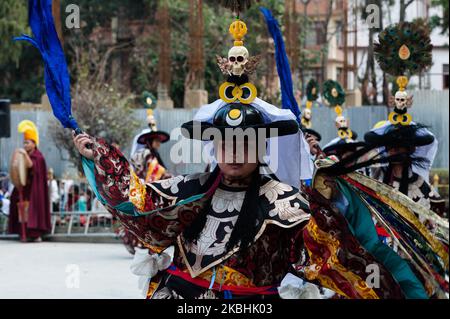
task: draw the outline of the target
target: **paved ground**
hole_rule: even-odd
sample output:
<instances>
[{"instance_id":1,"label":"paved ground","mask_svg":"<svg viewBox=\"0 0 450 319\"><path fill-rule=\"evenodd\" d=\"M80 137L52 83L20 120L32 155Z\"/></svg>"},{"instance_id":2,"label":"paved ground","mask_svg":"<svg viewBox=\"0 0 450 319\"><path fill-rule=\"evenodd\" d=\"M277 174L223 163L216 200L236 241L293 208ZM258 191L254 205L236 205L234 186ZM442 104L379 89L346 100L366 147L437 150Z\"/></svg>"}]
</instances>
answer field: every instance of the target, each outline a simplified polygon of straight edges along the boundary
<instances>
[{"instance_id":1,"label":"paved ground","mask_svg":"<svg viewBox=\"0 0 450 319\"><path fill-rule=\"evenodd\" d=\"M22 244L15 241L0 240L0 298L43 298L73 299L85 298L89 299L142 298L137 282L138 278L130 272L129 267L132 257L121 244L60 243L47 242Z\"/></svg>"}]
</instances>

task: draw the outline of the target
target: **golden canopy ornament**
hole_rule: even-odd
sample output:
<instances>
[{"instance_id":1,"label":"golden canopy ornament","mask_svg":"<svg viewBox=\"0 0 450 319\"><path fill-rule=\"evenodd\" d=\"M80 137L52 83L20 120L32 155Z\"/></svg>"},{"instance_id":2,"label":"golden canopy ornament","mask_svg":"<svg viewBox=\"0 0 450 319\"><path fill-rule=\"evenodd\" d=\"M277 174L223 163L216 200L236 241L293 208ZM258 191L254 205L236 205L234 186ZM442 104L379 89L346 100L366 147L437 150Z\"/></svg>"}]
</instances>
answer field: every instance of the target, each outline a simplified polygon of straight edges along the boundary
<instances>
[{"instance_id":1,"label":"golden canopy ornament","mask_svg":"<svg viewBox=\"0 0 450 319\"><path fill-rule=\"evenodd\" d=\"M230 24L229 31L232 36L233 36L234 40L234 46L243 46L244 44L243 40L248 31L246 24L241 19L240 21L239 19Z\"/></svg>"}]
</instances>

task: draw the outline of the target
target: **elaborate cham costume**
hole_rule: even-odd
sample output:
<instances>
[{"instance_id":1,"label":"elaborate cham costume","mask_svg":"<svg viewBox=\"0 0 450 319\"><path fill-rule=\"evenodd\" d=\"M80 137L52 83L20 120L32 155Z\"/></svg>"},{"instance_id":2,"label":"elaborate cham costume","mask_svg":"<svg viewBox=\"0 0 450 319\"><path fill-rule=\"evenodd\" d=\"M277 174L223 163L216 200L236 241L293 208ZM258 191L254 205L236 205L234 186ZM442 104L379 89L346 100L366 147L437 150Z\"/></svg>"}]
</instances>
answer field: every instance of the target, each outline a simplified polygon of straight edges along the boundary
<instances>
[{"instance_id":1,"label":"elaborate cham costume","mask_svg":"<svg viewBox=\"0 0 450 319\"><path fill-rule=\"evenodd\" d=\"M160 179L165 176L167 169L159 154L158 150L153 148L152 145L153 140L157 139L162 143L166 143L170 138L169 134L163 131L158 131L152 110L147 110L148 114L147 119L149 128L142 130L134 139L131 154L131 162L135 171L139 178L143 179L146 182L151 182Z\"/></svg>"},{"instance_id":2,"label":"elaborate cham costume","mask_svg":"<svg viewBox=\"0 0 450 319\"><path fill-rule=\"evenodd\" d=\"M153 147L152 144L153 140L158 139L161 143L165 143L169 140L169 136L166 132L158 131L152 108L147 111L147 120L149 128L143 129L133 140L130 161L134 171L138 177L144 182L153 182L167 177L166 169L165 165L160 156L158 150ZM135 254L136 247L142 247L142 245L137 237L131 233L123 226L120 223L115 225L115 231L122 240L126 248L131 254Z\"/></svg>"},{"instance_id":3,"label":"elaborate cham costume","mask_svg":"<svg viewBox=\"0 0 450 319\"><path fill-rule=\"evenodd\" d=\"M357 142L357 133L351 130L349 121L343 114L343 109L342 107L345 102L346 93L340 84L336 81L328 80L323 84L323 91L322 93L323 97L330 107L334 108L337 116L335 120L335 125L337 129L337 134L338 136L325 145L323 151L327 156L334 155L340 159L348 154L354 152L365 143Z\"/></svg>"},{"instance_id":4,"label":"elaborate cham costume","mask_svg":"<svg viewBox=\"0 0 450 319\"><path fill-rule=\"evenodd\" d=\"M413 98L406 90L408 79L404 74L418 74L429 68L432 62L431 57L432 46L430 42L429 33L423 26L418 23L405 22L398 25L391 26L380 32L379 41L375 48L375 55L380 66L385 72L397 77L396 82L398 89L394 96L389 97L389 106L393 108L386 122L373 129L365 135L365 141L369 144L378 147L380 151L384 151L385 156L390 157L386 164L372 169L372 176L386 184L390 185L426 208L436 211L442 210L444 201L429 183L429 172L432 166L438 147L437 138L424 126L412 121L412 116L407 112L413 103ZM394 164L401 167L400 174L394 174L393 170ZM397 48L397 52L393 51L392 43L396 43L393 49ZM395 54L390 54L392 50Z\"/></svg>"},{"instance_id":5,"label":"elaborate cham costume","mask_svg":"<svg viewBox=\"0 0 450 319\"><path fill-rule=\"evenodd\" d=\"M299 158L311 159L308 151L302 156L304 141L297 121L301 118L288 110L280 109L257 98L256 88L247 78L258 62L242 44L247 30L245 23L238 19L229 28L236 41L227 58L219 58L219 65L228 78L220 88L220 100L200 108L193 121L183 124L184 137L203 140L214 158L214 147L237 138L226 134L249 129L257 134L246 136L249 144L260 138L269 145L265 157L259 158L259 167L253 174L249 185L239 188L224 185L220 168L212 166L212 172L171 178L144 184L119 150L99 139L93 139L94 160L83 158L83 165L87 178L97 197L151 252L141 265L142 274L152 278L147 289L149 298L216 298L277 297L277 287L289 271L308 281L319 284L334 291L344 298L414 298L443 297L449 288L444 276L448 273L448 223L436 217L436 223L444 235L442 241L433 236L418 220L414 214L433 216L431 212L388 186L356 173L350 173L346 160L338 162L328 159L317 161L312 187L300 191L293 186L300 184L301 177ZM378 239L372 215L391 233L395 233L402 257ZM48 41L49 37L42 37L42 28L56 40L53 24L43 23L30 25L38 41L33 42L41 51L50 45L41 45L40 41ZM65 127L80 130L70 114L70 104L62 106L56 98L51 102L54 110L65 110L61 120ZM165 248L175 245L173 264L164 253ZM242 1L231 1L237 8L236 12L242 11ZM47 12L44 16L51 17L51 5L39 9ZM274 139L278 144L278 150L270 144ZM368 269L376 270L375 283L372 274ZM45 64L52 63L44 53ZM30 17L36 17L32 9Z\"/></svg>"}]
</instances>

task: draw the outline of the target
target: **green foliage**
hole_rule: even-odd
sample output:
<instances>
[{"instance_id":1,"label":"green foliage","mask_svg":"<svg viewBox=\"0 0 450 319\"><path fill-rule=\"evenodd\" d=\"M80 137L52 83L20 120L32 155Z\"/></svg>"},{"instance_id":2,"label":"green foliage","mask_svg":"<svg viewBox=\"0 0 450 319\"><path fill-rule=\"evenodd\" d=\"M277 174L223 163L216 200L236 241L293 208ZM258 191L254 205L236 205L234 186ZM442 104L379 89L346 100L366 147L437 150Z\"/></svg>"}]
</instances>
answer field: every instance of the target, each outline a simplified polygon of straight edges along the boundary
<instances>
[{"instance_id":1,"label":"green foliage","mask_svg":"<svg viewBox=\"0 0 450 319\"><path fill-rule=\"evenodd\" d=\"M0 3L0 41L1 45L0 56L0 66L10 62L18 63L21 54L22 46L12 41L13 37L28 32L27 25L27 5L25 0L2 0Z\"/></svg>"},{"instance_id":2,"label":"green foliage","mask_svg":"<svg viewBox=\"0 0 450 319\"><path fill-rule=\"evenodd\" d=\"M111 22L111 18L121 15L124 17L132 17L135 19L144 19L156 11L156 5L157 1L153 0L79 0L75 1L71 0L61 0L61 5L63 9L68 5L73 3L79 6L82 24L82 30L86 35L91 33L94 28L98 26L108 26ZM71 31L69 29L63 28L69 35ZM64 9L60 12L64 15Z\"/></svg>"},{"instance_id":3,"label":"green foliage","mask_svg":"<svg viewBox=\"0 0 450 319\"><path fill-rule=\"evenodd\" d=\"M216 55L226 56L233 44L233 40L228 31L229 25L234 19L232 12L222 7L219 1L211 0L203 0L204 34L205 78L205 89L208 93L210 101L216 100L218 96L218 88L225 79L216 62ZM169 8L171 19L171 47L172 75L170 95L177 107L183 106L183 101L185 85L185 78L188 71L187 60L189 45L189 2L185 0L174 0L169 2ZM145 90L156 92L158 81L158 40L156 34L150 34L149 36L140 38L136 40L134 51L130 60L135 74L132 80L132 84L134 92L141 92ZM265 54L266 48L262 48L258 40L269 36L264 20L259 10L259 6L265 6L273 10L275 16L281 17L284 6L281 1L271 0L261 0L257 5L253 5L250 9L241 14L241 18L247 23L249 31L244 42L251 55ZM263 87L261 77L268 69L264 58L254 77L255 84L259 87ZM147 2L154 2L154 0L147 0ZM274 101L278 98L272 97Z\"/></svg>"},{"instance_id":4,"label":"green foliage","mask_svg":"<svg viewBox=\"0 0 450 319\"><path fill-rule=\"evenodd\" d=\"M442 10L442 14L438 15L435 15L430 18L430 20L432 27L439 27L441 30L441 34L448 34L449 30L449 1L447 0L432 0L432 6L436 7L440 7Z\"/></svg>"},{"instance_id":5,"label":"green foliage","mask_svg":"<svg viewBox=\"0 0 450 319\"><path fill-rule=\"evenodd\" d=\"M39 51L35 48L29 47L21 52L18 65L14 63L8 63L0 66L0 72L2 75L0 78L0 97L12 99L12 103L28 102L35 103L39 103L42 95L45 92L43 70L43 65L40 63L35 63L41 59Z\"/></svg>"},{"instance_id":6,"label":"green foliage","mask_svg":"<svg viewBox=\"0 0 450 319\"><path fill-rule=\"evenodd\" d=\"M125 22L136 20L144 21L151 29L155 27L158 0L78 0L74 2L69 0L61 0L61 17L63 25L66 17L65 6L75 2L80 8L81 20L81 30L63 28L65 43L65 51L70 70L72 87L79 83L82 71L75 65L79 62L74 49L70 45L81 36L87 41L78 47L87 50L98 47L99 43L89 43L89 37L97 26L108 28L113 17L123 17ZM218 87L225 80L216 63L216 54L226 56L233 43L227 29L234 18L232 12L224 7L216 0L203 0L205 72L205 89L208 90L210 102L218 98ZM0 95L10 98L15 102L25 101L38 102L44 91L43 68L38 52L28 45L14 44L10 42L15 49L25 48L17 57L18 64L14 63L14 59L0 64L0 72L4 75L0 79ZM259 96L275 104L279 101L279 96L269 96L265 89L268 73L273 71L274 62L267 46L267 40L270 36L263 18L259 10L260 5L272 10L275 17L283 24L284 1L274 0L256 0L251 8L241 14L241 18L248 24L249 32L244 42L251 55L263 54L263 58L252 80L259 89ZM189 13L189 1L183 0L168 0L171 19L171 67L172 75L170 95L178 107L183 106L185 80L188 69L189 33L188 23ZM131 90L134 95L140 95L144 90L156 95L158 80L158 64L159 46L156 28L149 33L132 39L132 49L129 59L129 65L131 69ZM10 31L11 36L28 32L27 27L26 0L1 0L0 5L0 13L6 12L7 5L20 8L20 10L14 10L17 16L8 20L18 21L14 31ZM320 61L320 54L301 50L300 63L299 68L307 68L311 64ZM107 67L111 67L111 57L106 61ZM13 57L13 54L4 54L4 49L0 55ZM102 84L106 84L111 80L105 77ZM97 67L92 64L88 67L91 71ZM5 40L0 37L3 50ZM299 33L299 42L303 33ZM111 69L105 69L107 75ZM0 21L6 20L0 17Z\"/></svg>"}]
</instances>

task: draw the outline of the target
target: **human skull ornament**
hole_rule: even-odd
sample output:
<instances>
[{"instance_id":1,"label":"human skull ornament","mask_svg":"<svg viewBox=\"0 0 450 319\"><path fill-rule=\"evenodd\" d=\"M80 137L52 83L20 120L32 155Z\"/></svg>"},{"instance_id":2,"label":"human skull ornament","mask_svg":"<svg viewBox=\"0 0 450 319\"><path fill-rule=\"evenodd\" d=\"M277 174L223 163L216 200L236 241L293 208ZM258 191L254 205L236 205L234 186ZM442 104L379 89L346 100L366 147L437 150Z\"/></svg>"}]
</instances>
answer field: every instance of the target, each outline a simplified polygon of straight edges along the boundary
<instances>
[{"instance_id":1,"label":"human skull ornament","mask_svg":"<svg viewBox=\"0 0 450 319\"><path fill-rule=\"evenodd\" d=\"M347 119L343 116L337 116L335 120L336 126L338 129L341 128L348 128L348 123Z\"/></svg>"},{"instance_id":2,"label":"human skull ornament","mask_svg":"<svg viewBox=\"0 0 450 319\"><path fill-rule=\"evenodd\" d=\"M400 110L407 108L408 104L408 93L405 91L397 91L395 95L395 107Z\"/></svg>"},{"instance_id":3,"label":"human skull ornament","mask_svg":"<svg viewBox=\"0 0 450 319\"><path fill-rule=\"evenodd\" d=\"M153 115L148 115L147 117L147 121L149 128L153 131L157 131L156 121Z\"/></svg>"},{"instance_id":4,"label":"human skull ornament","mask_svg":"<svg viewBox=\"0 0 450 319\"><path fill-rule=\"evenodd\" d=\"M233 75L240 76L244 73L245 69L245 64L248 62L249 54L248 50L243 46L233 46L229 51L228 56L228 60L231 64L232 69L231 72Z\"/></svg>"},{"instance_id":5,"label":"human skull ornament","mask_svg":"<svg viewBox=\"0 0 450 319\"><path fill-rule=\"evenodd\" d=\"M309 108L305 108L303 112L303 116L306 120L310 121L308 120L311 120L312 114L311 110Z\"/></svg>"}]
</instances>

